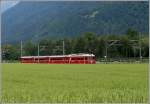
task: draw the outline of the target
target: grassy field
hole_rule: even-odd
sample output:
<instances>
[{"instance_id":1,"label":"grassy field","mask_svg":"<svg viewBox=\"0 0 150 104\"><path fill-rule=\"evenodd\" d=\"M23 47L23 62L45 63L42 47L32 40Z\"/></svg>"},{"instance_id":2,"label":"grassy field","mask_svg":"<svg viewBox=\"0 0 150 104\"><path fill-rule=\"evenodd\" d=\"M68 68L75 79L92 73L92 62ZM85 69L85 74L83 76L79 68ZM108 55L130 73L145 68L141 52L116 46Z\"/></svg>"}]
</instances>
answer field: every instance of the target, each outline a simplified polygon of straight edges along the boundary
<instances>
[{"instance_id":1,"label":"grassy field","mask_svg":"<svg viewBox=\"0 0 150 104\"><path fill-rule=\"evenodd\" d=\"M19 64L3 64L2 67L3 68L2 73L2 101L5 102L51 102L55 102L60 103L58 102L69 103L73 102L79 103L84 102L93 103L116 102L121 103L119 102L126 103L130 102L137 103L135 102L146 103L148 100L148 64L106 64L84 65L61 65L39 64Z\"/></svg>"}]
</instances>

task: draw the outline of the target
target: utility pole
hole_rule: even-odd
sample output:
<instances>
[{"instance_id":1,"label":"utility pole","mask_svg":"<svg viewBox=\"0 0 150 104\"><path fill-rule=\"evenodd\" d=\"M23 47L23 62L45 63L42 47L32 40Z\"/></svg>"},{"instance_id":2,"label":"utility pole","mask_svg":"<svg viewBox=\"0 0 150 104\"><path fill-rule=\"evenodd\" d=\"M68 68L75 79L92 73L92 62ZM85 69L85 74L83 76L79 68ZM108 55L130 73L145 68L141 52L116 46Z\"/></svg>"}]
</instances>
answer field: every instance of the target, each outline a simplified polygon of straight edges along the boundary
<instances>
[{"instance_id":1,"label":"utility pole","mask_svg":"<svg viewBox=\"0 0 150 104\"><path fill-rule=\"evenodd\" d=\"M63 39L63 55L65 55L65 44Z\"/></svg>"},{"instance_id":2,"label":"utility pole","mask_svg":"<svg viewBox=\"0 0 150 104\"><path fill-rule=\"evenodd\" d=\"M141 50L142 52L141 45L141 40L142 36L141 38L141 33L139 33L139 50L140 60L141 63L142 59L142 55Z\"/></svg>"},{"instance_id":3,"label":"utility pole","mask_svg":"<svg viewBox=\"0 0 150 104\"><path fill-rule=\"evenodd\" d=\"M20 46L21 44L20 49L20 55L22 58L22 52L23 48L22 45L22 40L21 42Z\"/></svg>"},{"instance_id":4,"label":"utility pole","mask_svg":"<svg viewBox=\"0 0 150 104\"><path fill-rule=\"evenodd\" d=\"M40 52L39 47L39 42L38 45L38 64L39 62L39 50Z\"/></svg>"},{"instance_id":5,"label":"utility pole","mask_svg":"<svg viewBox=\"0 0 150 104\"><path fill-rule=\"evenodd\" d=\"M104 55L106 63L107 63L107 41L106 39L105 46L105 57Z\"/></svg>"},{"instance_id":6,"label":"utility pole","mask_svg":"<svg viewBox=\"0 0 150 104\"><path fill-rule=\"evenodd\" d=\"M133 47L134 58L135 60L135 47Z\"/></svg>"},{"instance_id":7,"label":"utility pole","mask_svg":"<svg viewBox=\"0 0 150 104\"><path fill-rule=\"evenodd\" d=\"M107 64L108 55L108 51L109 47L114 46L121 46L123 44L119 41L121 40L106 40L105 45L105 59Z\"/></svg>"}]
</instances>

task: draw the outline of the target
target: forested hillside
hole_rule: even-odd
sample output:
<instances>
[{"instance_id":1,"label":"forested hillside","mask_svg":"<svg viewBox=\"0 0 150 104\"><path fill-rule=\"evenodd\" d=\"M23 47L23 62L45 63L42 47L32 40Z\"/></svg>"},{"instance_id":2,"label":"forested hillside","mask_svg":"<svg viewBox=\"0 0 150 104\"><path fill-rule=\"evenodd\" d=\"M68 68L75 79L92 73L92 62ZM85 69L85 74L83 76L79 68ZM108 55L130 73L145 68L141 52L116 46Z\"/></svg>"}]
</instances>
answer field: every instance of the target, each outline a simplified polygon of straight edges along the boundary
<instances>
[{"instance_id":1,"label":"forested hillside","mask_svg":"<svg viewBox=\"0 0 150 104\"><path fill-rule=\"evenodd\" d=\"M57 39L69 37L72 38L72 37L76 37L82 34L87 32L91 32L97 35L124 35L129 28L131 28L143 34L148 34L148 2L144 1L145 2L117 2L119 1L113 2L109 1L105 2L99 1L92 1L83 2L85 1L80 2L74 1L64 1L60 2L56 1L47 1L43 2L41 1L37 2L27 1L22 1L15 6L4 13L2 15L2 43L5 44L19 43L21 40L25 42L30 40L33 42L46 38L49 39Z\"/></svg>"}]
</instances>

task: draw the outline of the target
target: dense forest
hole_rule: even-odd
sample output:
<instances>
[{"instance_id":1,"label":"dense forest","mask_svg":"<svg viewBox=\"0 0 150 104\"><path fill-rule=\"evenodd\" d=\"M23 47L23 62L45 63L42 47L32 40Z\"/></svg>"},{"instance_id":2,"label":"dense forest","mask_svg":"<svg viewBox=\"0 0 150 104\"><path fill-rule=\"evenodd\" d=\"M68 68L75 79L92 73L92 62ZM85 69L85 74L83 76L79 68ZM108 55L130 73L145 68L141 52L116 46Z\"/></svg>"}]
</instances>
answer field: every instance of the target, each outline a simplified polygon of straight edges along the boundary
<instances>
[{"instance_id":1,"label":"dense forest","mask_svg":"<svg viewBox=\"0 0 150 104\"><path fill-rule=\"evenodd\" d=\"M140 56L140 47L141 49L141 56L144 58L148 58L149 54L149 39L147 34L141 34L136 31L132 29L128 29L125 35L98 35L91 32L87 32L78 36L79 37L73 38L69 38L59 39L53 40L49 38L47 38L40 40L37 42L36 43L31 41L23 41L22 44L22 55L25 56L34 56L38 55L38 43L40 48L40 55L62 55L63 53L63 43L64 41L64 46L65 54L85 53L91 53L95 55L96 57L96 59L103 58L106 56L109 58L139 58ZM17 60L20 58L21 54L21 43L17 43L19 44L3 44L2 47L2 59L5 60ZM106 52L107 49L107 54Z\"/></svg>"},{"instance_id":2,"label":"dense forest","mask_svg":"<svg viewBox=\"0 0 150 104\"><path fill-rule=\"evenodd\" d=\"M128 28L133 28L133 29L145 34L148 34L149 27L149 5L148 1L128 1L124 2L120 1L83 1L41 1L37 2L31 1L21 1L15 6L2 14L2 44L8 43L11 44L18 43L22 40L23 41L31 40L32 41L36 41L43 38L59 39L68 38L72 38L78 36L85 33L85 32L89 31L98 35L114 34L119 35L125 34Z\"/></svg>"}]
</instances>

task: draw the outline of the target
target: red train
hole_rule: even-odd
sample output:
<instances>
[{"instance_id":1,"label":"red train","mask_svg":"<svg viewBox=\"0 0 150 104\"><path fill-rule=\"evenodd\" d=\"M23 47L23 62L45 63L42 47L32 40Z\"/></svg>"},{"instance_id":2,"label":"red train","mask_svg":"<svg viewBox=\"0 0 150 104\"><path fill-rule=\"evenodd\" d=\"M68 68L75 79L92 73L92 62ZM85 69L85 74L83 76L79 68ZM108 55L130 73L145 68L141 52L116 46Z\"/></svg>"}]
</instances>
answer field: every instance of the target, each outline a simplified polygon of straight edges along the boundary
<instances>
[{"instance_id":1,"label":"red train","mask_svg":"<svg viewBox=\"0 0 150 104\"><path fill-rule=\"evenodd\" d=\"M95 55L91 54L71 54L69 55L64 55L48 56L24 56L20 58L21 63L41 63L56 64L94 64L96 63L95 59Z\"/></svg>"}]
</instances>

